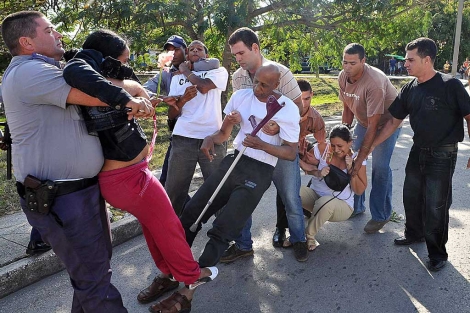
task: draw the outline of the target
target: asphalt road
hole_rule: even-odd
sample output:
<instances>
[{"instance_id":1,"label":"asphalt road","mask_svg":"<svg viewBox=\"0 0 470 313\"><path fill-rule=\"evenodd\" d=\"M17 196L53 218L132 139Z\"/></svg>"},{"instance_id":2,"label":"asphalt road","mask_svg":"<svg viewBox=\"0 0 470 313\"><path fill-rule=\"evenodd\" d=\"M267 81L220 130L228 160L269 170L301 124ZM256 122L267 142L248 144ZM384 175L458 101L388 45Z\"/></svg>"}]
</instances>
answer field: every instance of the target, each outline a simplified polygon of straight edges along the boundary
<instances>
[{"instance_id":1,"label":"asphalt road","mask_svg":"<svg viewBox=\"0 0 470 313\"><path fill-rule=\"evenodd\" d=\"M350 312L470 312L470 199L469 194L470 170L465 170L467 159L470 154L470 145L467 140L459 146L459 156L454 181L454 200L450 214L450 226L448 246L449 262L446 268L436 274L426 270L427 251L424 244L417 244L407 247L395 247L392 240L403 233L404 223L389 223L378 234L366 235L362 229L370 217L369 213L341 223L327 223L317 236L320 246L310 254L308 262L300 263L295 260L292 249L276 249L271 246L271 237L275 222L275 190L271 186L254 214L254 227L253 231L255 256L227 265L219 264L220 273L215 281L200 287L193 302L192 312ZM121 292L126 306L130 312L147 312L148 305L139 305L135 299L138 291L150 283L156 271L146 247L144 239L140 236L115 248L112 265L113 271L113 282ZM67 274L63 271L6 297L0 300L0 312L21 312L25 313L48 312L70 312L72 293ZM411 132L407 122L396 147L392 163L394 178L394 210L404 214L401 200L404 175L403 170L411 143ZM199 256L206 240L207 224L198 237L193 248L194 255ZM307 183L307 177L303 176L303 184Z\"/></svg>"}]
</instances>

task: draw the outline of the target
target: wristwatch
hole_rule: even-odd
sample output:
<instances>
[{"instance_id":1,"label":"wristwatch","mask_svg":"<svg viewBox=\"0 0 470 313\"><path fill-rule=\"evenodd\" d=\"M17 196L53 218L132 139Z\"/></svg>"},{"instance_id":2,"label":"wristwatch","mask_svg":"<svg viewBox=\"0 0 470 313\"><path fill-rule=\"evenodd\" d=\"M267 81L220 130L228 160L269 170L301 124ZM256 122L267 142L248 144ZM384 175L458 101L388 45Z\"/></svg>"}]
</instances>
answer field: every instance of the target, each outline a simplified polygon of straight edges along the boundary
<instances>
[{"instance_id":1,"label":"wristwatch","mask_svg":"<svg viewBox=\"0 0 470 313\"><path fill-rule=\"evenodd\" d=\"M344 123L341 124L345 126L350 130L353 128L352 124Z\"/></svg>"}]
</instances>

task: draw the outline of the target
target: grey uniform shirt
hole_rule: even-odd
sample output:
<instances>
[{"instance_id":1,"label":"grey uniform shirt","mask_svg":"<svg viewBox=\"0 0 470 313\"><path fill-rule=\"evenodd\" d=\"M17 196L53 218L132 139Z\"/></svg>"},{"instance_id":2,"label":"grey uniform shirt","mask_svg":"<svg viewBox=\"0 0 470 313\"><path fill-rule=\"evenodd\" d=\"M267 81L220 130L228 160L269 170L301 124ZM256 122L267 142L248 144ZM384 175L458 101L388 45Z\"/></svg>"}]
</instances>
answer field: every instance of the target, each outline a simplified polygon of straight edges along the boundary
<instances>
[{"instance_id":1,"label":"grey uniform shirt","mask_svg":"<svg viewBox=\"0 0 470 313\"><path fill-rule=\"evenodd\" d=\"M41 60L34 60L29 56L15 56L5 72L1 86L5 110L12 138L12 154L14 174L17 181L24 182L25 177L30 174L39 178L51 180L85 178L96 176L102 166L104 161L101 147L98 138L88 135L85 125L76 105L66 105L66 100L71 88L64 80L62 76L62 70Z\"/></svg>"}]
</instances>

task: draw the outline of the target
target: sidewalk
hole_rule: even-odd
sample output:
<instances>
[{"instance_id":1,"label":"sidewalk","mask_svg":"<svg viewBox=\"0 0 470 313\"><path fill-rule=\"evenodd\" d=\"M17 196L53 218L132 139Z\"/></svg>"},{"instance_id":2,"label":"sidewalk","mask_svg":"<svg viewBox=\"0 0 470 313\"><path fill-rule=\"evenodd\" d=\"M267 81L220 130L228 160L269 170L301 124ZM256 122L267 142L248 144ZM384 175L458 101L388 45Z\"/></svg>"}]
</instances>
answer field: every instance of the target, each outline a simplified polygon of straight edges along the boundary
<instances>
[{"instance_id":1,"label":"sidewalk","mask_svg":"<svg viewBox=\"0 0 470 313\"><path fill-rule=\"evenodd\" d=\"M0 217L0 251L3 251L0 257L0 299L20 289L62 270L65 267L52 251L47 252L36 256L29 256L25 253L29 240L30 227L24 214L21 212L10 215ZM124 218L111 224L113 242L113 246L123 243L142 233L139 223L133 216L126 214ZM190 189L190 193L194 193L202 182L202 175L198 169L193 178L193 182ZM325 117L327 132L333 125L341 122L341 116ZM153 173L159 178L160 169Z\"/></svg>"}]
</instances>

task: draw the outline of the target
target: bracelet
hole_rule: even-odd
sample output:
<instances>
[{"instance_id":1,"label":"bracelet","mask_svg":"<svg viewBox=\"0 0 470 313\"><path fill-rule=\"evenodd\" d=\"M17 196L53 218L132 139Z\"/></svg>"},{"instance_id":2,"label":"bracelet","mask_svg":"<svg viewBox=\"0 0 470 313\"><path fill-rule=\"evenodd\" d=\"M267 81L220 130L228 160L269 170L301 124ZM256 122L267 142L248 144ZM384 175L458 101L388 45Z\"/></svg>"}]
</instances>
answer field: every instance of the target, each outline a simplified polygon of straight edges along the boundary
<instances>
[{"instance_id":1,"label":"bracelet","mask_svg":"<svg viewBox=\"0 0 470 313\"><path fill-rule=\"evenodd\" d=\"M366 150L370 150L370 147L363 145L362 144L361 148L365 148Z\"/></svg>"},{"instance_id":2,"label":"bracelet","mask_svg":"<svg viewBox=\"0 0 470 313\"><path fill-rule=\"evenodd\" d=\"M190 74L186 77L189 81L189 78L192 76L190 75L195 75L192 71L191 74Z\"/></svg>"}]
</instances>

